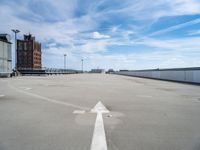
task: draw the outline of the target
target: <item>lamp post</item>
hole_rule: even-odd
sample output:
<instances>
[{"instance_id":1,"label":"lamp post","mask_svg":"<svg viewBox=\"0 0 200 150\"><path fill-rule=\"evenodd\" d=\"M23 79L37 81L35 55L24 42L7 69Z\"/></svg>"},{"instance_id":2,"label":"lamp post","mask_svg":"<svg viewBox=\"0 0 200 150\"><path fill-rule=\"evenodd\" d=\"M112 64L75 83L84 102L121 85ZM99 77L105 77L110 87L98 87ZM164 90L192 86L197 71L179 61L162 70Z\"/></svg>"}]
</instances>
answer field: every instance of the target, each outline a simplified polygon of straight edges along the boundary
<instances>
[{"instance_id":1,"label":"lamp post","mask_svg":"<svg viewBox=\"0 0 200 150\"><path fill-rule=\"evenodd\" d=\"M64 68L66 72L66 56L68 55L64 54Z\"/></svg>"},{"instance_id":2,"label":"lamp post","mask_svg":"<svg viewBox=\"0 0 200 150\"><path fill-rule=\"evenodd\" d=\"M81 59L82 63L82 74L83 72L83 61L85 60Z\"/></svg>"},{"instance_id":3,"label":"lamp post","mask_svg":"<svg viewBox=\"0 0 200 150\"><path fill-rule=\"evenodd\" d=\"M16 29L12 29L12 30L15 34L15 71L17 71L17 33L21 32L20 31Z\"/></svg>"}]
</instances>

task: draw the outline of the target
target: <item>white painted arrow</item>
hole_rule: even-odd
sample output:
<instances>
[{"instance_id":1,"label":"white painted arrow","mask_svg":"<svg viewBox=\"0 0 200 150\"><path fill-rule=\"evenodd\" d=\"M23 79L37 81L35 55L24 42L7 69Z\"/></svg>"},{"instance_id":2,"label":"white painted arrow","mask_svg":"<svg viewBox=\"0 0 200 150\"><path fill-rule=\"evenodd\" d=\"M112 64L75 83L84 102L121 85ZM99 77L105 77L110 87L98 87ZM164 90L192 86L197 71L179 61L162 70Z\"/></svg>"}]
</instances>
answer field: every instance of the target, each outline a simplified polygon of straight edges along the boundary
<instances>
[{"instance_id":1,"label":"white painted arrow","mask_svg":"<svg viewBox=\"0 0 200 150\"><path fill-rule=\"evenodd\" d=\"M105 113L109 113L109 110L103 105L101 101L99 101L91 111L93 113L97 113L97 115L94 129L92 141L91 146L91 150L107 150L107 145L105 133L103 119L102 114Z\"/></svg>"}]
</instances>

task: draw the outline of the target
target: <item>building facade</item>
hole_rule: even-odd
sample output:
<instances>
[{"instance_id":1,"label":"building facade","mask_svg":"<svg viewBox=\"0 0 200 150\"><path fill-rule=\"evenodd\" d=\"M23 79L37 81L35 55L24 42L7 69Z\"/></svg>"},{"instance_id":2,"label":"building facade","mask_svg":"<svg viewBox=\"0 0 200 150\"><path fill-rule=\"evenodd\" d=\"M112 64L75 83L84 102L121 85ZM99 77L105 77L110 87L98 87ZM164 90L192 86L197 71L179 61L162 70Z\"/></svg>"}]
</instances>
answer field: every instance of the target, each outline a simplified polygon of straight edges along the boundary
<instances>
[{"instance_id":1,"label":"building facade","mask_svg":"<svg viewBox=\"0 0 200 150\"><path fill-rule=\"evenodd\" d=\"M10 76L12 72L12 58L11 41L10 43L11 38L10 35L6 34L0 34L0 76Z\"/></svg>"},{"instance_id":2,"label":"building facade","mask_svg":"<svg viewBox=\"0 0 200 150\"><path fill-rule=\"evenodd\" d=\"M22 40L17 40L17 70L37 70L42 68L41 59L41 43L37 42L34 37L30 34L28 35L24 35L24 39Z\"/></svg>"},{"instance_id":3,"label":"building facade","mask_svg":"<svg viewBox=\"0 0 200 150\"><path fill-rule=\"evenodd\" d=\"M103 69L91 69L90 73L105 73L105 70Z\"/></svg>"}]
</instances>

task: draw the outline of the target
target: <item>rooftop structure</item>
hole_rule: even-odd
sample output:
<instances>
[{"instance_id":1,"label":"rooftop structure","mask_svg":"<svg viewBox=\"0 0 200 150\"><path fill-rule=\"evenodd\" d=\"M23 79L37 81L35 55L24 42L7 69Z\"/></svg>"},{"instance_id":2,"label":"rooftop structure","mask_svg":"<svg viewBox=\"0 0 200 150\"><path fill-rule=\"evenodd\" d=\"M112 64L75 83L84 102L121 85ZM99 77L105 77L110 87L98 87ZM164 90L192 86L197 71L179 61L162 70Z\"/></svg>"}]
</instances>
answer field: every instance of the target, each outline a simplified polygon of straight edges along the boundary
<instances>
[{"instance_id":1,"label":"rooftop structure","mask_svg":"<svg viewBox=\"0 0 200 150\"><path fill-rule=\"evenodd\" d=\"M9 34L0 34L0 76L10 76L12 72L12 63L11 48L11 41L10 43L11 38Z\"/></svg>"},{"instance_id":2,"label":"rooftop structure","mask_svg":"<svg viewBox=\"0 0 200 150\"><path fill-rule=\"evenodd\" d=\"M17 69L20 70L25 70L29 69L33 70L37 69L35 70L41 69L42 66L41 61L41 43L37 42L35 39L35 37L30 34L28 35L24 35L24 39L22 40L17 40Z\"/></svg>"},{"instance_id":3,"label":"rooftop structure","mask_svg":"<svg viewBox=\"0 0 200 150\"><path fill-rule=\"evenodd\" d=\"M91 69L90 73L105 73L105 70L103 69Z\"/></svg>"}]
</instances>

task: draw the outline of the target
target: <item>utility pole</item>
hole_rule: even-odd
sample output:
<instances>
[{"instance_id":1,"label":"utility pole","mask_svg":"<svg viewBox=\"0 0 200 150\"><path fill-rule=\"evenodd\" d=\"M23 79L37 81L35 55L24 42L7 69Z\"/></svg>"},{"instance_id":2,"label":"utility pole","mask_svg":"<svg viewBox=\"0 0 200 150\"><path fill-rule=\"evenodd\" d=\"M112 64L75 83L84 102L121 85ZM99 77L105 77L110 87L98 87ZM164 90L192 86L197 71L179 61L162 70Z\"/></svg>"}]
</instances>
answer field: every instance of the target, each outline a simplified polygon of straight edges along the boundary
<instances>
[{"instance_id":1,"label":"utility pole","mask_svg":"<svg viewBox=\"0 0 200 150\"><path fill-rule=\"evenodd\" d=\"M64 54L64 68L66 72L66 56L68 55Z\"/></svg>"},{"instance_id":2,"label":"utility pole","mask_svg":"<svg viewBox=\"0 0 200 150\"><path fill-rule=\"evenodd\" d=\"M82 74L83 72L83 61L85 60L81 59L82 63Z\"/></svg>"},{"instance_id":3,"label":"utility pole","mask_svg":"<svg viewBox=\"0 0 200 150\"><path fill-rule=\"evenodd\" d=\"M20 31L16 29L12 29L12 30L15 34L15 70L17 73L17 33L21 32Z\"/></svg>"}]
</instances>

